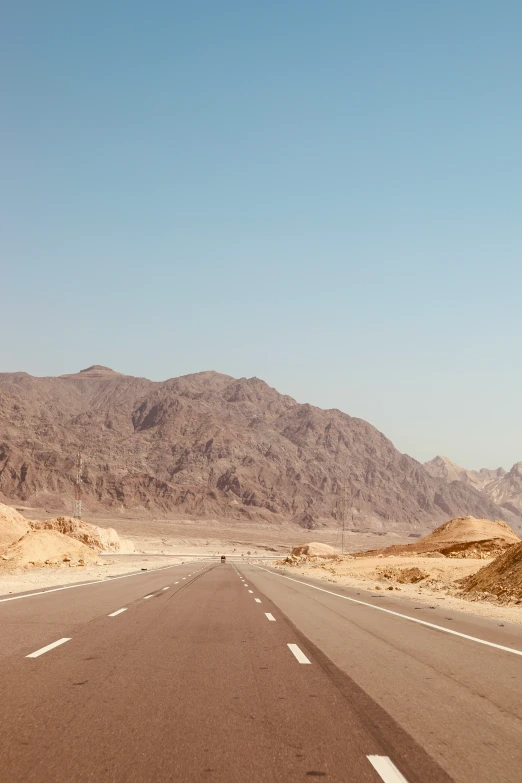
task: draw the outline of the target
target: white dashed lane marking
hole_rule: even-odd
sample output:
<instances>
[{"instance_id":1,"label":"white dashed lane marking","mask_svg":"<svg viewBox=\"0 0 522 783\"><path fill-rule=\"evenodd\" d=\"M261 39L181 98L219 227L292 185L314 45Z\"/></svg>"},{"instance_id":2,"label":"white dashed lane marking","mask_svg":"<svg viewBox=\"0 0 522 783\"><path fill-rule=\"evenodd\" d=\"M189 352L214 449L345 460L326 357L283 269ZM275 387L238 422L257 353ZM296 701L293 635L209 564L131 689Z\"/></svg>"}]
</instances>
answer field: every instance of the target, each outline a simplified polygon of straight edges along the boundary
<instances>
[{"instance_id":1,"label":"white dashed lane marking","mask_svg":"<svg viewBox=\"0 0 522 783\"><path fill-rule=\"evenodd\" d=\"M249 593L253 594L253 591L252 590L248 590Z\"/></svg>"},{"instance_id":2,"label":"white dashed lane marking","mask_svg":"<svg viewBox=\"0 0 522 783\"><path fill-rule=\"evenodd\" d=\"M270 613L265 613L265 615L269 621L276 621L272 614Z\"/></svg>"},{"instance_id":3,"label":"white dashed lane marking","mask_svg":"<svg viewBox=\"0 0 522 783\"><path fill-rule=\"evenodd\" d=\"M148 599L154 596L152 595L154 594L149 594L145 596L144 595L144 600Z\"/></svg>"},{"instance_id":4,"label":"white dashed lane marking","mask_svg":"<svg viewBox=\"0 0 522 783\"><path fill-rule=\"evenodd\" d=\"M370 762L383 781L386 783L407 783L406 779L396 767L389 757L385 756L369 755L367 757Z\"/></svg>"},{"instance_id":5,"label":"white dashed lane marking","mask_svg":"<svg viewBox=\"0 0 522 783\"><path fill-rule=\"evenodd\" d=\"M254 602L261 603L261 599L257 598L253 599L256 601Z\"/></svg>"},{"instance_id":6,"label":"white dashed lane marking","mask_svg":"<svg viewBox=\"0 0 522 783\"><path fill-rule=\"evenodd\" d=\"M72 640L69 638L62 638L26 656L28 658L36 658L45 653L65 643L66 642Z\"/></svg>"},{"instance_id":7,"label":"white dashed lane marking","mask_svg":"<svg viewBox=\"0 0 522 783\"><path fill-rule=\"evenodd\" d=\"M164 591L165 591L169 589L169 586L167 586L161 589Z\"/></svg>"},{"instance_id":8,"label":"white dashed lane marking","mask_svg":"<svg viewBox=\"0 0 522 783\"><path fill-rule=\"evenodd\" d=\"M298 646L299 645L288 643L288 647L294 655L300 664L311 664L310 660L308 659Z\"/></svg>"},{"instance_id":9,"label":"white dashed lane marking","mask_svg":"<svg viewBox=\"0 0 522 783\"><path fill-rule=\"evenodd\" d=\"M110 617L114 617L128 610L126 609L128 608L122 608L108 615Z\"/></svg>"}]
</instances>

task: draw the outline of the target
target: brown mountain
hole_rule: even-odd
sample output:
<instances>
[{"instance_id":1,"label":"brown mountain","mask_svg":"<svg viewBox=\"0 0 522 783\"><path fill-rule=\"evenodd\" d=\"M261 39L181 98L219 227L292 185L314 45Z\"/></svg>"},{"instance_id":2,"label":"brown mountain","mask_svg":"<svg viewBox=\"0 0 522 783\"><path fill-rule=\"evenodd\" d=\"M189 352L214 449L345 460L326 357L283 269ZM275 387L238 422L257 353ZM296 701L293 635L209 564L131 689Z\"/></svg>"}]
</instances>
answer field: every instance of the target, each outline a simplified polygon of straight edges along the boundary
<instances>
[{"instance_id":1,"label":"brown mountain","mask_svg":"<svg viewBox=\"0 0 522 783\"><path fill-rule=\"evenodd\" d=\"M515 463L508 473L503 468L491 469L482 468L478 471L468 470L454 463L446 457L438 456L424 464L425 469L433 476L447 482L459 481L466 485L470 485L481 491L484 496L506 510L517 515L522 514L522 462Z\"/></svg>"},{"instance_id":2,"label":"brown mountain","mask_svg":"<svg viewBox=\"0 0 522 783\"><path fill-rule=\"evenodd\" d=\"M211 371L158 382L123 375L96 364L80 373L53 378L37 378L21 372L0 374L0 496L4 500L69 510L72 504L76 450L81 447L84 457L84 503L91 511L132 509L242 519L295 520L306 528L327 524L333 520L340 486L348 485L355 521L348 523L356 529L425 530L448 518L467 514L518 522L515 514L500 508L472 487L432 477L419 462L398 452L390 441L367 422L335 410L325 410L293 401L257 378L237 379Z\"/></svg>"},{"instance_id":3,"label":"brown mountain","mask_svg":"<svg viewBox=\"0 0 522 783\"><path fill-rule=\"evenodd\" d=\"M492 469L483 468L477 471L465 469L443 456L438 456L424 464L425 469L433 476L448 481L461 481L480 490L484 489L490 482L505 475L506 471L502 468Z\"/></svg>"},{"instance_id":4,"label":"brown mountain","mask_svg":"<svg viewBox=\"0 0 522 783\"><path fill-rule=\"evenodd\" d=\"M485 486L483 492L490 500L507 509L516 513L522 513L522 461L514 464L510 471L494 479Z\"/></svg>"}]
</instances>

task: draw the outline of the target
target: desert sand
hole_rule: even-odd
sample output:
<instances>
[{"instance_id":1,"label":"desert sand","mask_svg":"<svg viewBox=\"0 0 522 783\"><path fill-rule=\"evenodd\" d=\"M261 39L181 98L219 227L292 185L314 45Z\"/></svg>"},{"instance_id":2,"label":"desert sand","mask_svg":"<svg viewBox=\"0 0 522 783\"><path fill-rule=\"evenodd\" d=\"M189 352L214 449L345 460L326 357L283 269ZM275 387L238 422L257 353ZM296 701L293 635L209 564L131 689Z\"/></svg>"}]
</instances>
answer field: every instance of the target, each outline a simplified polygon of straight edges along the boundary
<instances>
[{"instance_id":1,"label":"desert sand","mask_svg":"<svg viewBox=\"0 0 522 783\"><path fill-rule=\"evenodd\" d=\"M484 560L390 556L385 559L377 557L350 559L333 563L305 563L297 565L281 564L275 565L277 569L296 576L300 575L323 580L332 584L345 585L373 595L377 590L386 590L393 586L394 593L415 602L431 605L436 601L443 603L450 610L461 611L488 617L497 618L501 621L522 624L522 607L500 605L484 599L474 601L460 597L455 581L475 573L485 564ZM396 568L409 570L413 566L430 575L424 582L413 584L403 584L385 576L386 571Z\"/></svg>"},{"instance_id":2,"label":"desert sand","mask_svg":"<svg viewBox=\"0 0 522 783\"><path fill-rule=\"evenodd\" d=\"M114 547L96 562L73 567L67 562L64 567L36 567L0 568L0 595L99 579L199 558L204 559L225 553L241 559L263 562L293 574L318 578L330 583L346 585L364 591L389 590L412 601L430 604L441 601L450 610L464 611L509 622L522 623L521 605L503 605L492 596L470 593L467 598L463 597L459 580L469 577L495 560L487 551L477 550L477 557L452 552L448 557L435 550L426 555L425 541L442 549L454 541L494 541L494 553L501 544L507 548L519 539L506 525L464 518L446 523L424 539L416 540L395 534L345 532L345 548L351 551L343 557L340 552L341 536L339 529L326 528L313 531L313 545L305 542L306 532L298 525L248 524L212 519L204 520L181 518L145 519L137 517L110 517L90 515L89 522L103 529L113 528L115 536L126 541L135 554L114 556ZM9 514L10 536L30 528L27 521L45 517L44 510L22 509L25 519L13 509ZM292 550L297 553L294 562L283 562ZM410 576L413 580L418 569L419 582L407 583ZM398 548L402 553L392 554Z\"/></svg>"},{"instance_id":3,"label":"desert sand","mask_svg":"<svg viewBox=\"0 0 522 783\"><path fill-rule=\"evenodd\" d=\"M27 561L42 562L43 549L25 558L25 563L1 561L7 546L12 545L31 530L47 532L49 511L21 505L16 508L0 505L0 532L5 531L4 542L0 547L0 595L92 580L138 571L142 568L158 568L185 560L217 556L223 553L240 558L284 557L304 536L303 528L294 524L242 523L228 520L169 517L154 519L135 516L109 516L98 514L87 514L84 521L75 530L69 517L53 519L52 530L64 531L95 548L97 553L105 552L100 565L86 563L78 566L78 558L55 564L30 565ZM408 541L407 536L346 532L347 545L353 551ZM326 528L314 532L314 538L335 548L340 544L340 530ZM125 544L127 551L135 551L134 557L118 553L115 537ZM51 559L48 552L44 559Z\"/></svg>"},{"instance_id":4,"label":"desert sand","mask_svg":"<svg viewBox=\"0 0 522 783\"><path fill-rule=\"evenodd\" d=\"M460 610L522 624L522 541L505 523L467 516L456 518L445 523L423 538L410 544L395 545L371 551L342 555L332 553L315 542L294 547L289 556L276 563L275 567L303 575L372 592L384 590L398 592L407 599L430 604L444 601L449 610Z\"/></svg>"}]
</instances>

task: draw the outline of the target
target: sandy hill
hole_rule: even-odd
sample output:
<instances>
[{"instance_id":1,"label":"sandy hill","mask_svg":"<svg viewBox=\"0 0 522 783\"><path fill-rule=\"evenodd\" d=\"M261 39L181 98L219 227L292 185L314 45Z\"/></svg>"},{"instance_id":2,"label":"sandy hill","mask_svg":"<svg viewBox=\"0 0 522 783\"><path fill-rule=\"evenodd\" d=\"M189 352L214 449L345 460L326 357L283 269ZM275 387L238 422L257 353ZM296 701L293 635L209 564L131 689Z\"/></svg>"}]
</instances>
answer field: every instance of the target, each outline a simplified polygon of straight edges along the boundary
<instances>
[{"instance_id":1,"label":"sandy hill","mask_svg":"<svg viewBox=\"0 0 522 783\"><path fill-rule=\"evenodd\" d=\"M84 564L101 562L93 549L78 541L57 531L51 530L35 531L31 530L19 540L3 550L0 556L0 568L18 568L26 566L37 566L69 564L73 566Z\"/></svg>"},{"instance_id":2,"label":"sandy hill","mask_svg":"<svg viewBox=\"0 0 522 783\"><path fill-rule=\"evenodd\" d=\"M354 513L353 530L428 530L447 517L465 514L504 519L515 524L522 516L501 508L470 486L433 477L415 460L398 452L387 438L368 423L336 410L323 410L282 395L258 378L236 378L209 371L158 382L119 374L108 368L95 365L81 372L56 378L36 378L22 372L0 374L0 498L61 511L71 507L77 447L83 449L85 505L92 510L138 509L142 513L175 512L179 514L269 521L292 520L309 529L333 522L340 485L349 483Z\"/></svg>"},{"instance_id":3,"label":"sandy hill","mask_svg":"<svg viewBox=\"0 0 522 783\"><path fill-rule=\"evenodd\" d=\"M131 553L135 550L133 543L119 537L113 528L101 528L79 520L66 517L60 517L43 521L27 520L15 510L0 503L0 566L4 568L14 568L33 565L56 565L65 564L76 565L89 562L97 562L97 554L101 552L116 552Z\"/></svg>"},{"instance_id":4,"label":"sandy hill","mask_svg":"<svg viewBox=\"0 0 522 783\"><path fill-rule=\"evenodd\" d=\"M492 562L461 582L463 592L471 595L476 594L496 595L501 601L511 601L522 602L522 541L510 547Z\"/></svg>"},{"instance_id":5,"label":"sandy hill","mask_svg":"<svg viewBox=\"0 0 522 783\"><path fill-rule=\"evenodd\" d=\"M31 521L30 525L32 530L53 530L82 542L96 551L101 552L107 552L130 553L134 552L134 544L129 540L120 538L116 531L112 528L102 528L74 518L66 517L58 517L41 521Z\"/></svg>"},{"instance_id":6,"label":"sandy hill","mask_svg":"<svg viewBox=\"0 0 522 783\"><path fill-rule=\"evenodd\" d=\"M4 505L0 504L0 553L8 546L16 542L30 530L29 522L16 510Z\"/></svg>"},{"instance_id":7,"label":"sandy hill","mask_svg":"<svg viewBox=\"0 0 522 783\"><path fill-rule=\"evenodd\" d=\"M481 553L491 554L500 552L520 541L519 536L505 523L498 520L494 521L470 516L466 516L453 519L441 525L428 535L410 544L396 545L378 550L358 554L355 556L396 555L409 554L414 555L435 552L448 556L468 554L472 556Z\"/></svg>"},{"instance_id":8,"label":"sandy hill","mask_svg":"<svg viewBox=\"0 0 522 783\"><path fill-rule=\"evenodd\" d=\"M499 520L494 521L467 516L450 520L422 539L423 545L427 546L466 542L471 542L487 540L497 540L502 541L509 545L520 540L517 534L505 523ZM417 545L421 544L420 540Z\"/></svg>"}]
</instances>

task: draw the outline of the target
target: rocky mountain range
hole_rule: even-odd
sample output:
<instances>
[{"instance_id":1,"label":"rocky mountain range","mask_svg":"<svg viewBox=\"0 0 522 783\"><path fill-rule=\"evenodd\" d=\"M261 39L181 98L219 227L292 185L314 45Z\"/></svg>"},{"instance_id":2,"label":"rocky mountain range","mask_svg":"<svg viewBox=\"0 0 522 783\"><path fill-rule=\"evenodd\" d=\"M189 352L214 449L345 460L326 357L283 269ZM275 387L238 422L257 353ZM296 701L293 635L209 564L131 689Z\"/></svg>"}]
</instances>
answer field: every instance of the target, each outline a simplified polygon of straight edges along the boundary
<instances>
[{"instance_id":1,"label":"rocky mountain range","mask_svg":"<svg viewBox=\"0 0 522 783\"><path fill-rule=\"evenodd\" d=\"M429 462L423 463L426 469L433 477L441 479L448 482L455 481L462 481L463 483L481 490L492 481L504 476L506 472L503 468L491 469L483 468L477 471L465 469L443 456L437 456Z\"/></svg>"},{"instance_id":2,"label":"rocky mountain range","mask_svg":"<svg viewBox=\"0 0 522 783\"><path fill-rule=\"evenodd\" d=\"M336 410L323 410L281 394L258 378L239 379L209 371L159 382L123 375L97 364L76 374L38 379L22 372L0 374L0 500L70 513L74 492L76 452L82 450L84 504L90 511L134 511L142 513L274 521L292 520L307 528L331 524L339 519L338 502L344 486L348 494L348 526L360 530L427 530L444 520L461 515L503 519L519 529L522 511L496 503L469 481L450 481L396 450L392 443L369 423Z\"/></svg>"},{"instance_id":3,"label":"rocky mountain range","mask_svg":"<svg viewBox=\"0 0 522 783\"><path fill-rule=\"evenodd\" d=\"M522 514L522 462L515 463L509 472L500 467L492 470L484 468L477 471L468 470L454 463L446 457L438 456L424 464L425 469L434 477L449 482L458 481L465 485L475 487L486 497L506 510L516 514Z\"/></svg>"}]
</instances>

